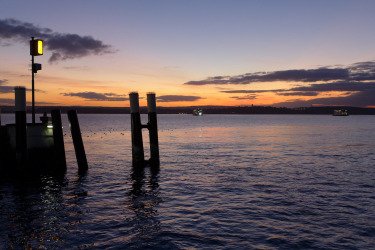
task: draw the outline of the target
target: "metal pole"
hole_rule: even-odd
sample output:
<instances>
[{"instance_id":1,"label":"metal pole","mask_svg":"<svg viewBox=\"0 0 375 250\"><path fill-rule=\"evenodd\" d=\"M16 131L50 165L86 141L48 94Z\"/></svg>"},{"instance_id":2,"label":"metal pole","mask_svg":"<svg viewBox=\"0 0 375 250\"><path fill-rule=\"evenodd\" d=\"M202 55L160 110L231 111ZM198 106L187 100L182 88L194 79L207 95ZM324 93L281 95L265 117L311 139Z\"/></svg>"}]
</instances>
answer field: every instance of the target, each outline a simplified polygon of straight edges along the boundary
<instances>
[{"instance_id":1,"label":"metal pole","mask_svg":"<svg viewBox=\"0 0 375 250\"><path fill-rule=\"evenodd\" d=\"M35 104L34 87L34 55L32 55L32 63L31 67L32 75L32 123L35 124ZM32 38L32 41L34 41L34 37L30 37Z\"/></svg>"}]
</instances>

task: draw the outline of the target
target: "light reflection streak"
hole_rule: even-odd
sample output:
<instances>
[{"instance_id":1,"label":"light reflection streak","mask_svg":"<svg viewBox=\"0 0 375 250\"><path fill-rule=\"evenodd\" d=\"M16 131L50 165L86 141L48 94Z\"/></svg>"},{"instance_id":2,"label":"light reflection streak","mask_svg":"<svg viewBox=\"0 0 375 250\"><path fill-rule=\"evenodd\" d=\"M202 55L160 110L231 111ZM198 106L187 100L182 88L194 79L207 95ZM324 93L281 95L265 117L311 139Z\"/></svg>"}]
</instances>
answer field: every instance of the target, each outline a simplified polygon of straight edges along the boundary
<instances>
[{"instance_id":1,"label":"light reflection streak","mask_svg":"<svg viewBox=\"0 0 375 250\"><path fill-rule=\"evenodd\" d=\"M131 238L136 242L141 242L151 237L151 235L158 233L161 229L158 217L157 207L160 202L160 190L158 180L159 168L150 167L150 173L145 173L145 168L138 169L134 168L130 177L132 182L131 190L127 194L127 200L128 208L134 213L134 217L125 219L133 225L134 236ZM148 178L148 180L144 179Z\"/></svg>"},{"instance_id":2,"label":"light reflection streak","mask_svg":"<svg viewBox=\"0 0 375 250\"><path fill-rule=\"evenodd\" d=\"M27 248L48 248L48 246L57 246L64 243L63 235L67 232L60 225L61 216L64 216L62 204L64 199L61 192L61 187L64 185L63 180L48 176L43 176L38 180L27 180L19 181L12 187L14 197L13 201L8 203L6 209L9 216L6 222L8 225L8 243L10 248L16 248L20 247Z\"/></svg>"}]
</instances>

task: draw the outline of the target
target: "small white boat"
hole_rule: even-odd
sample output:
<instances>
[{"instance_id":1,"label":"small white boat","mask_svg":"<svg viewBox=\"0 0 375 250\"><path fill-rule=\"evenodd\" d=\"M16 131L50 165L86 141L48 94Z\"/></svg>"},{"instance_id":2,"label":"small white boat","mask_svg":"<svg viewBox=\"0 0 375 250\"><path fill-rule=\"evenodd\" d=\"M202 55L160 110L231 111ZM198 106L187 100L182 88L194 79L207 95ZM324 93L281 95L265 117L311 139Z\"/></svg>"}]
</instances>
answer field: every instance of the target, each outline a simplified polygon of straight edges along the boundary
<instances>
[{"instance_id":1,"label":"small white boat","mask_svg":"<svg viewBox=\"0 0 375 250\"><path fill-rule=\"evenodd\" d=\"M203 114L203 113L202 109L198 108L197 108L193 110L193 115L196 116L202 116Z\"/></svg>"},{"instance_id":2,"label":"small white boat","mask_svg":"<svg viewBox=\"0 0 375 250\"><path fill-rule=\"evenodd\" d=\"M334 110L333 115L334 116L347 116L349 115L347 110L346 110L340 109L342 110Z\"/></svg>"}]
</instances>

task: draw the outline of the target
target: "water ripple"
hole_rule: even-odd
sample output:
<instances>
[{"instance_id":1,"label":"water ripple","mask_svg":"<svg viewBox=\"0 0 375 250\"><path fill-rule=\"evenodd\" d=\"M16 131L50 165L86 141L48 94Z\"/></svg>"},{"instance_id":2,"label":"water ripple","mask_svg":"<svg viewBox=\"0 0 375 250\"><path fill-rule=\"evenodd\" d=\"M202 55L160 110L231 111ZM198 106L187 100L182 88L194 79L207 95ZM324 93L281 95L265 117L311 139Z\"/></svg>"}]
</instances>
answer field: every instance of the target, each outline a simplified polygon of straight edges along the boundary
<instances>
[{"instance_id":1,"label":"water ripple","mask_svg":"<svg viewBox=\"0 0 375 250\"><path fill-rule=\"evenodd\" d=\"M373 127L375 116L351 116L344 120L328 116L206 116L196 119L190 116L159 116L161 167L159 173L147 168L142 171L133 171L131 166L130 123L129 118L122 115L80 115L89 165L89 171L85 176L78 175L73 146L69 134L65 137L68 167L68 171L62 180L45 175L39 180L16 181L1 177L0 188L0 245L6 249L42 248L49 249L71 248L128 249L349 249L373 249L375 233L375 158L374 149L375 133ZM149 140L145 135L145 146ZM148 117L142 116L144 122Z\"/></svg>"}]
</instances>

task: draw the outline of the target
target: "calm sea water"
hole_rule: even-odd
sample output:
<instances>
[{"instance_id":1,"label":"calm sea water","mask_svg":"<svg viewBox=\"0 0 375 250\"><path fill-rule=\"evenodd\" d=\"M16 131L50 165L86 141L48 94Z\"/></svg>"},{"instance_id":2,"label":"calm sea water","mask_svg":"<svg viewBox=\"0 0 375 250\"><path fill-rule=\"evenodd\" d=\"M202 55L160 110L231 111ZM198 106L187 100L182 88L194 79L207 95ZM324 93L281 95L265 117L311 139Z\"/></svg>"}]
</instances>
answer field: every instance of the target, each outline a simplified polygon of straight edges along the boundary
<instances>
[{"instance_id":1,"label":"calm sea water","mask_svg":"<svg viewBox=\"0 0 375 250\"><path fill-rule=\"evenodd\" d=\"M68 169L63 181L47 176L21 183L2 178L0 184L0 246L5 249L11 248L22 249L26 247L48 249L63 248L147 249L375 249L375 116L360 116L338 117L323 115L208 115L199 118L188 115L159 115L159 137L161 161L160 171L154 174L147 167L143 174L133 174L131 164L130 115L86 115L80 114L79 118L89 165L89 172L83 176L78 175L73 146L65 114L64 127ZM3 114L2 123L13 122L13 115ZM144 133L146 155L149 155L147 134ZM147 123L147 117L142 115L142 122Z\"/></svg>"}]
</instances>

